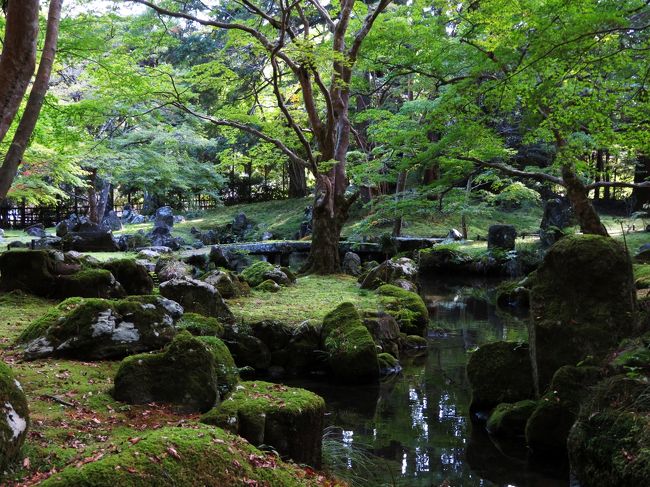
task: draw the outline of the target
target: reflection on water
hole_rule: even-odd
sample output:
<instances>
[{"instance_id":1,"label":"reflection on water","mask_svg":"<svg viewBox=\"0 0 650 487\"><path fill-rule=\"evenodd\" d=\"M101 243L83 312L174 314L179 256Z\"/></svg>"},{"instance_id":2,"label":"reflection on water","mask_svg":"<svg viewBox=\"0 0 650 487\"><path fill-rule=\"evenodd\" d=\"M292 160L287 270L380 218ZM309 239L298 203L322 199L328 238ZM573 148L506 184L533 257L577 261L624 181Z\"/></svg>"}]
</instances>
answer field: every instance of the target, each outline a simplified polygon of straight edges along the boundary
<instances>
[{"instance_id":1,"label":"reflection on water","mask_svg":"<svg viewBox=\"0 0 650 487\"><path fill-rule=\"evenodd\" d=\"M304 387L314 390L326 399L328 410L327 423L335 428L329 430L343 446L343 451L361 450L382 458L369 469L363 470L355 455L342 455L339 467L349 469L364 479L360 485L437 486L441 485L458 486L566 487L568 483L565 473L532 471L527 465L525 449L520 445L495 445L480 427L473 428L468 415L470 392L465 373L467 351L483 343L496 340L525 340L527 335L525 321L500 313L483 299L492 284L483 282L453 286L447 280L443 286L438 283L423 283L422 294L431 312L432 322L428 352L420 357L402 359L403 372L375 387L344 387L318 383L300 383Z\"/></svg>"}]
</instances>

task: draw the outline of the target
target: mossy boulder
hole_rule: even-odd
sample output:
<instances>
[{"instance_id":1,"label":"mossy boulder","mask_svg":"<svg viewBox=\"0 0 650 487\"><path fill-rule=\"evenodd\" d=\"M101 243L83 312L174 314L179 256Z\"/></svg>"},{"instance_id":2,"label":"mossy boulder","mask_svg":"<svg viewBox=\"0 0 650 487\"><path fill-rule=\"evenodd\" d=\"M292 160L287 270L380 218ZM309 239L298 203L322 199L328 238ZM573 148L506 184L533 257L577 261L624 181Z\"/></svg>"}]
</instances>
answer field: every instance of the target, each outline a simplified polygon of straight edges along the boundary
<instances>
[{"instance_id":1,"label":"mossy boulder","mask_svg":"<svg viewBox=\"0 0 650 487\"><path fill-rule=\"evenodd\" d=\"M176 333L175 323L183 313L183 309L176 303L158 296L135 296L116 301L94 298L70 298L53 307L42 317L31 323L18 338L18 342L25 346L24 357L28 360L50 356L92 360L120 358L130 354L159 349L171 341Z\"/></svg>"},{"instance_id":2,"label":"mossy boulder","mask_svg":"<svg viewBox=\"0 0 650 487\"><path fill-rule=\"evenodd\" d=\"M381 312L374 312L363 314L363 323L370 333L376 345L380 347L383 352L386 352L398 357L401 343L400 326L393 316L389 314Z\"/></svg>"},{"instance_id":3,"label":"mossy boulder","mask_svg":"<svg viewBox=\"0 0 650 487\"><path fill-rule=\"evenodd\" d=\"M153 292L154 282L146 267L140 264L136 261L132 259L121 259L110 261L106 263L102 264L102 268L110 271L117 280L123 287L127 294L132 295L149 295Z\"/></svg>"},{"instance_id":4,"label":"mossy boulder","mask_svg":"<svg viewBox=\"0 0 650 487\"><path fill-rule=\"evenodd\" d=\"M589 357L598 360L604 358L624 337L633 336L640 331L635 316L635 291L630 260L623 246L611 238L593 235L563 237L550 249L532 281L531 298L531 312L532 322L529 328L529 339L531 355L537 388L541 392L548 386L555 371L563 365L574 365Z\"/></svg>"},{"instance_id":5,"label":"mossy boulder","mask_svg":"<svg viewBox=\"0 0 650 487\"><path fill-rule=\"evenodd\" d=\"M473 260L466 254L454 247L440 245L432 248L420 250L418 254L418 270L421 275L433 274L460 273L468 273Z\"/></svg>"},{"instance_id":6,"label":"mossy boulder","mask_svg":"<svg viewBox=\"0 0 650 487\"><path fill-rule=\"evenodd\" d=\"M386 352L382 352L377 355L379 366L380 371L380 375L384 376L399 373L402 369L398 359L391 354Z\"/></svg>"},{"instance_id":7,"label":"mossy boulder","mask_svg":"<svg viewBox=\"0 0 650 487\"><path fill-rule=\"evenodd\" d=\"M602 378L602 371L599 367L585 366L563 366L555 372L548 391L537 403L536 407L527 421L525 431L527 444L535 455L554 458L562 458L566 456L566 445L570 429L574 423L582 402L589 394L590 389Z\"/></svg>"},{"instance_id":8,"label":"mossy boulder","mask_svg":"<svg viewBox=\"0 0 650 487\"><path fill-rule=\"evenodd\" d=\"M29 423L29 414L27 400L20 384L15 378L13 373L9 366L0 361L0 409L2 413L0 417L0 473L19 458L21 448L25 440Z\"/></svg>"},{"instance_id":9,"label":"mossy boulder","mask_svg":"<svg viewBox=\"0 0 650 487\"><path fill-rule=\"evenodd\" d=\"M274 281L270 279L267 279L255 287L256 290L264 292L269 292L274 293L280 291L280 285L278 284Z\"/></svg>"},{"instance_id":10,"label":"mossy boulder","mask_svg":"<svg viewBox=\"0 0 650 487\"><path fill-rule=\"evenodd\" d=\"M489 433L498 437L523 437L525 434L525 429L527 421L537 406L537 402L533 400L524 400L513 403L500 403L490 414L486 426Z\"/></svg>"},{"instance_id":11,"label":"mossy boulder","mask_svg":"<svg viewBox=\"0 0 650 487\"><path fill-rule=\"evenodd\" d=\"M110 271L105 269L87 268L73 274L57 276L56 283L56 288L53 292L53 295L60 298L73 297L96 298L104 298L108 299L125 297L127 293L121 284L116 279Z\"/></svg>"},{"instance_id":12,"label":"mossy boulder","mask_svg":"<svg viewBox=\"0 0 650 487\"><path fill-rule=\"evenodd\" d=\"M348 302L340 305L326 316L323 321L322 334L323 348L327 354L328 364L335 378L340 381L352 383L364 383L377 381L379 374L379 369L377 357L377 348L368 330L363 324L359 314L353 304Z\"/></svg>"},{"instance_id":13,"label":"mossy boulder","mask_svg":"<svg viewBox=\"0 0 650 487\"><path fill-rule=\"evenodd\" d=\"M485 344L470 354L466 369L468 379L472 389L472 399L470 409L472 413L483 411L489 411L501 403L513 403L523 400L534 398L534 390L532 372L527 344L522 343L501 341Z\"/></svg>"},{"instance_id":14,"label":"mossy boulder","mask_svg":"<svg viewBox=\"0 0 650 487\"><path fill-rule=\"evenodd\" d=\"M225 326L224 331L223 339L231 353L238 367L251 367L257 371L267 370L271 364L271 353L268 346L260 339L252 335L247 327L240 327L236 325Z\"/></svg>"},{"instance_id":15,"label":"mossy boulder","mask_svg":"<svg viewBox=\"0 0 650 487\"><path fill-rule=\"evenodd\" d=\"M377 293L380 297L380 303L384 311L395 318L401 331L410 335L425 335L429 321L429 315L428 310L423 300L417 293L409 291L397 286L387 284L381 286L377 289Z\"/></svg>"},{"instance_id":16,"label":"mossy boulder","mask_svg":"<svg viewBox=\"0 0 650 487\"><path fill-rule=\"evenodd\" d=\"M215 317L209 317L195 313L185 313L176 325L179 330L186 330L196 336L215 336L219 337L223 335L224 331L224 327Z\"/></svg>"},{"instance_id":17,"label":"mossy boulder","mask_svg":"<svg viewBox=\"0 0 650 487\"><path fill-rule=\"evenodd\" d=\"M192 276L192 267L184 262L178 260L170 256L168 257L160 258L156 263L155 271L158 277L160 284L173 279L180 279Z\"/></svg>"},{"instance_id":18,"label":"mossy boulder","mask_svg":"<svg viewBox=\"0 0 650 487\"><path fill-rule=\"evenodd\" d=\"M189 428L167 427L145 433L140 441L134 443L124 440L115 453L107 454L98 460L81 466L73 465L45 480L41 485L45 487L155 487L163 485L221 487L241 487L246 481L249 485L293 487L315 487L322 484L317 475L310 475L304 470L294 465L284 463L273 456L260 451L244 440L218 428L202 425L193 425Z\"/></svg>"},{"instance_id":19,"label":"mossy boulder","mask_svg":"<svg viewBox=\"0 0 650 487\"><path fill-rule=\"evenodd\" d=\"M241 273L241 277L252 287L257 287L269 279L280 286L287 286L291 284L292 280L279 266L275 266L265 261L258 261L245 268ZM296 277L291 274L295 278Z\"/></svg>"},{"instance_id":20,"label":"mossy boulder","mask_svg":"<svg viewBox=\"0 0 650 487\"><path fill-rule=\"evenodd\" d=\"M258 381L240 383L232 394L217 407L202 416L201 422L218 426L240 435L254 445L270 445L282 455L290 458L299 463L305 463L318 468L321 463L322 432L325 409L324 400L319 396L303 389L289 387L279 384Z\"/></svg>"},{"instance_id":21,"label":"mossy boulder","mask_svg":"<svg viewBox=\"0 0 650 487\"><path fill-rule=\"evenodd\" d=\"M219 270L215 270L210 272L205 276L202 279L209 284L215 287L223 298L228 299L235 298L247 295L250 293L250 288L248 284L240 279L236 274L230 271Z\"/></svg>"},{"instance_id":22,"label":"mossy boulder","mask_svg":"<svg viewBox=\"0 0 650 487\"><path fill-rule=\"evenodd\" d=\"M496 292L496 300L497 306L504 309L513 308L520 308L525 309L529 307L530 303L530 292L526 285L526 280L522 281L505 281L498 286Z\"/></svg>"},{"instance_id":23,"label":"mossy boulder","mask_svg":"<svg viewBox=\"0 0 650 487\"><path fill-rule=\"evenodd\" d=\"M219 399L217 371L213 350L206 342L186 332L180 332L166 349L159 353L140 354L127 357L122 361L115 377L113 395L116 400L132 404L146 404L152 402L172 403L184 411L207 411L215 405Z\"/></svg>"},{"instance_id":24,"label":"mossy boulder","mask_svg":"<svg viewBox=\"0 0 650 487\"><path fill-rule=\"evenodd\" d=\"M576 422L570 432L567 445L572 472L581 484L593 487L626 486L636 486L647 485L650 478L650 415L649 386L646 380L634 379L624 376L617 376L599 383L589 401L584 404Z\"/></svg>"},{"instance_id":25,"label":"mossy boulder","mask_svg":"<svg viewBox=\"0 0 650 487\"><path fill-rule=\"evenodd\" d=\"M221 398L225 397L228 393L232 392L239 380L239 371L229 350L223 341L217 337L209 336L202 336L198 339L205 344L213 355L218 384L217 385Z\"/></svg>"},{"instance_id":26,"label":"mossy boulder","mask_svg":"<svg viewBox=\"0 0 650 487\"><path fill-rule=\"evenodd\" d=\"M55 289L55 269L56 263L52 252L45 250L29 251L17 250L0 253L0 290L5 291L19 290L41 296L53 296Z\"/></svg>"},{"instance_id":27,"label":"mossy boulder","mask_svg":"<svg viewBox=\"0 0 650 487\"><path fill-rule=\"evenodd\" d=\"M387 260L375 267L365 274L362 275L359 280L362 289L376 289L385 284L393 284L399 280L403 280L413 282L417 281L417 275L418 269L416 263L410 259L403 257L401 258L395 258Z\"/></svg>"},{"instance_id":28,"label":"mossy boulder","mask_svg":"<svg viewBox=\"0 0 650 487\"><path fill-rule=\"evenodd\" d=\"M638 264L634 265L634 269L635 287L638 289L650 289L650 264ZM648 252L650 253L650 249Z\"/></svg>"},{"instance_id":29,"label":"mossy boulder","mask_svg":"<svg viewBox=\"0 0 650 487\"><path fill-rule=\"evenodd\" d=\"M165 297L181 304L186 311L198 313L207 316L215 317L223 321L229 322L233 320L233 314L216 289L211 285L199 280L188 278L172 279L161 284L160 287L160 294Z\"/></svg>"}]
</instances>

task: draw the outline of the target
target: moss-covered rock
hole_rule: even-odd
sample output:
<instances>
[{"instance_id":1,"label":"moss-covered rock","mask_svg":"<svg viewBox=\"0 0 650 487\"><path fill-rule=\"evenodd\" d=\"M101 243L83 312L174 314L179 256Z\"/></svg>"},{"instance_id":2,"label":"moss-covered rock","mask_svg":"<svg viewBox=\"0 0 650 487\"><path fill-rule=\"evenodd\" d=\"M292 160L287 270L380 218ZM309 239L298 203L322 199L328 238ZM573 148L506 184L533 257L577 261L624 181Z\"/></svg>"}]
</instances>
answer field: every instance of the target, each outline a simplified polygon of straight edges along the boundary
<instances>
[{"instance_id":1,"label":"moss-covered rock","mask_svg":"<svg viewBox=\"0 0 650 487\"><path fill-rule=\"evenodd\" d=\"M378 364L379 362L380 375L384 376L399 373L402 369L398 359L389 353L385 352L377 354Z\"/></svg>"},{"instance_id":2,"label":"moss-covered rock","mask_svg":"<svg viewBox=\"0 0 650 487\"><path fill-rule=\"evenodd\" d=\"M144 266L132 259L120 259L110 261L106 263L102 264L102 268L110 271L117 280L123 287L127 294L132 295L147 295L152 294L154 283L145 266Z\"/></svg>"},{"instance_id":3,"label":"moss-covered rock","mask_svg":"<svg viewBox=\"0 0 650 487\"><path fill-rule=\"evenodd\" d=\"M152 402L172 403L185 411L208 411L219 400L217 374L215 358L219 353L213 351L214 346L186 332L180 332L164 351L159 353L132 355L122 361L115 377L113 395L117 400L133 404L144 404Z\"/></svg>"},{"instance_id":4,"label":"moss-covered rock","mask_svg":"<svg viewBox=\"0 0 650 487\"><path fill-rule=\"evenodd\" d=\"M55 267L56 263L50 251L45 250L29 251L18 250L0 253L0 290L5 291L19 290L41 296L52 296L55 290Z\"/></svg>"},{"instance_id":5,"label":"moss-covered rock","mask_svg":"<svg viewBox=\"0 0 650 487\"><path fill-rule=\"evenodd\" d=\"M271 280L279 285L289 285L291 281L288 276L277 267L265 261L258 261L245 268L241 273L241 277L252 287L256 287L258 286L267 280Z\"/></svg>"},{"instance_id":6,"label":"moss-covered rock","mask_svg":"<svg viewBox=\"0 0 650 487\"><path fill-rule=\"evenodd\" d=\"M566 236L556 243L548 252L541 267L536 271L531 292L531 309L532 323L529 329L529 340L535 377L539 392L543 391L549 384L554 372L563 365L574 365L587 358L602 359L625 337L638 334L639 329L635 316L635 291L629 257L621 244L610 238L593 235Z\"/></svg>"},{"instance_id":7,"label":"moss-covered rock","mask_svg":"<svg viewBox=\"0 0 650 487\"><path fill-rule=\"evenodd\" d=\"M380 303L384 311L395 318L399 325L401 331L410 335L425 335L429 321L429 315L428 310L422 298L418 294L393 285L387 284L379 287L376 291L380 297Z\"/></svg>"},{"instance_id":8,"label":"moss-covered rock","mask_svg":"<svg viewBox=\"0 0 650 487\"><path fill-rule=\"evenodd\" d=\"M27 400L20 384L15 378L13 372L5 363L0 361L0 409L2 413L0 417L0 472L4 471L8 466L19 458L21 448L25 440L29 423L29 414Z\"/></svg>"},{"instance_id":9,"label":"moss-covered rock","mask_svg":"<svg viewBox=\"0 0 650 487\"><path fill-rule=\"evenodd\" d=\"M470 408L471 412L488 411L502 403L512 403L534 398L534 388L528 346L522 343L501 341L485 344L470 354L467 366L467 376L472 388L472 400Z\"/></svg>"},{"instance_id":10,"label":"moss-covered rock","mask_svg":"<svg viewBox=\"0 0 650 487\"><path fill-rule=\"evenodd\" d=\"M183 312L182 308L175 302L156 296L136 296L116 301L93 298L70 298L49 310L44 316L30 324L18 338L18 342L25 345L24 358L29 359L41 358L46 356L67 357L88 360L97 360L123 357L130 354L159 349L171 341L176 333L174 325Z\"/></svg>"},{"instance_id":11,"label":"moss-covered rock","mask_svg":"<svg viewBox=\"0 0 650 487\"><path fill-rule=\"evenodd\" d=\"M103 269L87 268L73 274L57 276L55 289L53 295L60 298L74 297L95 298L104 298L108 299L125 297L127 294L125 290L109 270Z\"/></svg>"},{"instance_id":12,"label":"moss-covered rock","mask_svg":"<svg viewBox=\"0 0 650 487\"><path fill-rule=\"evenodd\" d=\"M328 364L333 374L337 380L353 383L375 382L379 376L379 370L376 345L367 329L364 325L356 309L352 303L343 303L324 317L322 332L323 348L326 352L328 357Z\"/></svg>"},{"instance_id":13,"label":"moss-covered rock","mask_svg":"<svg viewBox=\"0 0 650 487\"><path fill-rule=\"evenodd\" d=\"M222 427L245 438L254 445L271 445L282 455L290 458L297 462L306 463L319 468L321 461L322 432L325 404L320 396L305 390L264 382L242 382L228 398L217 407L202 416L201 422Z\"/></svg>"},{"instance_id":14,"label":"moss-covered rock","mask_svg":"<svg viewBox=\"0 0 650 487\"><path fill-rule=\"evenodd\" d=\"M294 465L287 464L270 455L263 453L245 441L218 428L194 425L190 428L169 427L147 432L140 441L133 444L127 441L120 445L116 453L107 454L98 460L81 466L72 465L41 483L45 487L155 487L163 485L221 487L241 487L246 481L249 485L293 487L316 487L319 483L318 476L311 475Z\"/></svg>"},{"instance_id":15,"label":"moss-covered rock","mask_svg":"<svg viewBox=\"0 0 650 487\"><path fill-rule=\"evenodd\" d=\"M235 325L233 326L225 326L223 339L239 368L248 366L258 371L267 370L271 364L271 353L267 345L258 338L250 334L250 330Z\"/></svg>"},{"instance_id":16,"label":"moss-covered rock","mask_svg":"<svg viewBox=\"0 0 650 487\"><path fill-rule=\"evenodd\" d=\"M407 350L424 350L428 348L428 344L427 339L421 336L417 335L408 335L402 334L401 339L401 343L403 348Z\"/></svg>"},{"instance_id":17,"label":"moss-covered rock","mask_svg":"<svg viewBox=\"0 0 650 487\"><path fill-rule=\"evenodd\" d=\"M417 281L417 275L418 269L416 263L410 259L402 257L403 258L395 258L385 261L360 277L359 280L362 289L376 289L385 284L393 284L399 280L403 280L413 282Z\"/></svg>"},{"instance_id":18,"label":"moss-covered rock","mask_svg":"<svg viewBox=\"0 0 650 487\"><path fill-rule=\"evenodd\" d=\"M623 376L618 376L602 382L597 386L591 399L583 405L577 420L570 433L568 441L569 457L572 471L582 485L593 487L626 486L634 486L647 485L650 473L650 387L646 381L633 379Z\"/></svg>"},{"instance_id":19,"label":"moss-covered rock","mask_svg":"<svg viewBox=\"0 0 650 487\"><path fill-rule=\"evenodd\" d=\"M650 288L650 264L638 264L634 265L634 269L635 287L638 289L646 289Z\"/></svg>"},{"instance_id":20,"label":"moss-covered rock","mask_svg":"<svg viewBox=\"0 0 650 487\"><path fill-rule=\"evenodd\" d=\"M210 336L202 336L198 338L206 345L213 356L214 360L220 397L224 397L233 390L239 380L239 371L229 350L223 341L216 337Z\"/></svg>"},{"instance_id":21,"label":"moss-covered rock","mask_svg":"<svg viewBox=\"0 0 650 487\"><path fill-rule=\"evenodd\" d=\"M198 313L207 316L215 317L228 323L234 319L232 312L214 287L202 281L188 278L181 279L172 279L161 284L160 287L160 294L165 297L181 304L186 311Z\"/></svg>"},{"instance_id":22,"label":"moss-covered rock","mask_svg":"<svg viewBox=\"0 0 650 487\"><path fill-rule=\"evenodd\" d=\"M524 400L513 403L501 403L491 412L487 422L486 427L489 433L495 436L502 437L523 437L525 434L525 429L527 421L537 406L537 402L533 400Z\"/></svg>"},{"instance_id":23,"label":"moss-covered rock","mask_svg":"<svg viewBox=\"0 0 650 487\"><path fill-rule=\"evenodd\" d=\"M498 286L496 292L496 304L501 308L528 308L530 303L530 290L520 281L505 281Z\"/></svg>"},{"instance_id":24,"label":"moss-covered rock","mask_svg":"<svg viewBox=\"0 0 650 487\"><path fill-rule=\"evenodd\" d=\"M556 458L564 458L566 454L566 447L568 435L579 411L581 404L589 394L590 389L602 378L602 370L596 367L586 366L579 367L573 366L563 366L557 370L553 377L548 392L538 401L535 409L528 420L525 430L527 444L535 455Z\"/></svg>"},{"instance_id":25,"label":"moss-covered rock","mask_svg":"<svg viewBox=\"0 0 650 487\"><path fill-rule=\"evenodd\" d=\"M223 298L229 299L247 295L250 293L250 288L248 284L240 279L236 274L230 271L218 270L214 270L205 275L202 279L209 284L215 287Z\"/></svg>"},{"instance_id":26,"label":"moss-covered rock","mask_svg":"<svg viewBox=\"0 0 650 487\"><path fill-rule=\"evenodd\" d=\"M421 275L432 274L461 273L468 272L473 260L466 254L454 247L440 245L432 248L420 250L418 254L418 269Z\"/></svg>"},{"instance_id":27,"label":"moss-covered rock","mask_svg":"<svg viewBox=\"0 0 650 487\"><path fill-rule=\"evenodd\" d=\"M184 262L178 260L171 256L166 256L159 259L156 263L155 271L158 277L160 284L173 279L180 279L192 276L192 267Z\"/></svg>"},{"instance_id":28,"label":"moss-covered rock","mask_svg":"<svg viewBox=\"0 0 650 487\"><path fill-rule=\"evenodd\" d=\"M394 356L399 357L400 346L401 344L400 327L394 317L389 314L383 313L375 312L373 313L365 313L363 316L363 323L370 333L376 345L380 347L382 351L392 354Z\"/></svg>"},{"instance_id":29,"label":"moss-covered rock","mask_svg":"<svg viewBox=\"0 0 650 487\"><path fill-rule=\"evenodd\" d=\"M273 281L274 280L267 279L255 287L256 290L264 292L270 292L274 293L280 291L280 285Z\"/></svg>"},{"instance_id":30,"label":"moss-covered rock","mask_svg":"<svg viewBox=\"0 0 650 487\"><path fill-rule=\"evenodd\" d=\"M209 317L195 313L185 313L176 325L178 330L186 330L196 336L215 336L219 337L223 335L224 331L224 327L215 317Z\"/></svg>"}]
</instances>

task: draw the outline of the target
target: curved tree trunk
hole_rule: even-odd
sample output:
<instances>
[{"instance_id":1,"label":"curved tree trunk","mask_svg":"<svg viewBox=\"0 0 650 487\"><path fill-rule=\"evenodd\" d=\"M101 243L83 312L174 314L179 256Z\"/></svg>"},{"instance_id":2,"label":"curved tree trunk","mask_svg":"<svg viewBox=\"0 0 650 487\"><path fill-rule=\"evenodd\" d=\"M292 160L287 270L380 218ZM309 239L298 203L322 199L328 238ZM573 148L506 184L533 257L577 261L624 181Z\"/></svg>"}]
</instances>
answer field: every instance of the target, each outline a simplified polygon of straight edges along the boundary
<instances>
[{"instance_id":1,"label":"curved tree trunk","mask_svg":"<svg viewBox=\"0 0 650 487\"><path fill-rule=\"evenodd\" d=\"M5 198L15 178L30 138L36 125L48 88L57 46L62 0L50 0L46 34L42 55L34 83L31 90L24 112L0 170L0 200Z\"/></svg>"},{"instance_id":2,"label":"curved tree trunk","mask_svg":"<svg viewBox=\"0 0 650 487\"><path fill-rule=\"evenodd\" d=\"M9 0L7 8L5 36L2 54L0 58L0 142L3 140L16 115L35 69L38 32L39 24L38 20L39 6L39 0Z\"/></svg>"},{"instance_id":3,"label":"curved tree trunk","mask_svg":"<svg viewBox=\"0 0 650 487\"><path fill-rule=\"evenodd\" d=\"M305 168L304 166L293 161L289 161L287 164L287 170L289 181L288 194L289 198L301 198L307 196L307 188L305 172Z\"/></svg>"},{"instance_id":4,"label":"curved tree trunk","mask_svg":"<svg viewBox=\"0 0 650 487\"><path fill-rule=\"evenodd\" d=\"M573 168L567 164L563 164L561 171L568 197L573 207L574 211L582 232L586 234L593 234L605 236L609 236L607 231L594 208L589 199L587 190Z\"/></svg>"}]
</instances>

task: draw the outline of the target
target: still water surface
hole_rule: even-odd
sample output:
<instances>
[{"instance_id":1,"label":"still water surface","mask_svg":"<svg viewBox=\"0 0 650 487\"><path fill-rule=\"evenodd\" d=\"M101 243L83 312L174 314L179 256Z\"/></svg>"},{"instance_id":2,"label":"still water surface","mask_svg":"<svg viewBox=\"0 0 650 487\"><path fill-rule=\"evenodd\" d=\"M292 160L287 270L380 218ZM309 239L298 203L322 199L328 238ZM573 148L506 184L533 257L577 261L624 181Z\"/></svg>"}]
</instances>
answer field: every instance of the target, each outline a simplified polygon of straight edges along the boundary
<instances>
[{"instance_id":1,"label":"still water surface","mask_svg":"<svg viewBox=\"0 0 650 487\"><path fill-rule=\"evenodd\" d=\"M342 470L348 469L358 476L356 485L427 487L445 485L456 487L487 486L540 487L567 487L569 483L566 471L560 466L530 466L526 459L526 449L521 445L497 445L477 426L473 426L469 418L470 391L465 372L468 351L483 343L496 340L527 340L525 319L502 313L482 299L497 283L487 281L422 283L422 295L429 308L432 322L428 350L420 356L402 359L403 370L401 374L385 381L378 387L344 387L312 382L298 384L322 395L327 403L328 435L339 442L337 467ZM372 462L360 461L354 451L372 457Z\"/></svg>"}]
</instances>

